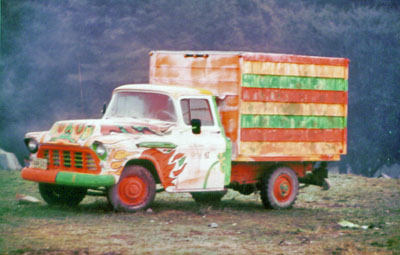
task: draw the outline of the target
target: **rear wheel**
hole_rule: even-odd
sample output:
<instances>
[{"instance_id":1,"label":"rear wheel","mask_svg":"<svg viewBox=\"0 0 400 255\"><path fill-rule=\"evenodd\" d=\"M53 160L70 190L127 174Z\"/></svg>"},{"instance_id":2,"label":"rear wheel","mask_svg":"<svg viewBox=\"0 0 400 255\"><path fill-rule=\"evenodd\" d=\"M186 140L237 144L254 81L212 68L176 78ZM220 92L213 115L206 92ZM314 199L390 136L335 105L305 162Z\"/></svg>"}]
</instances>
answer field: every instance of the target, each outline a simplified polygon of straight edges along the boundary
<instances>
[{"instance_id":1,"label":"rear wheel","mask_svg":"<svg viewBox=\"0 0 400 255\"><path fill-rule=\"evenodd\" d=\"M77 206L84 198L86 196L87 190L86 188L57 185L45 183L39 183L39 191L43 199L50 205L58 205Z\"/></svg>"},{"instance_id":2,"label":"rear wheel","mask_svg":"<svg viewBox=\"0 0 400 255\"><path fill-rule=\"evenodd\" d=\"M287 167L278 167L265 175L262 181L261 190L261 197L263 204L265 208L284 209L291 208L295 202L298 192L298 179L296 173L291 169Z\"/></svg>"},{"instance_id":3,"label":"rear wheel","mask_svg":"<svg viewBox=\"0 0 400 255\"><path fill-rule=\"evenodd\" d=\"M153 201L155 197L156 189L155 181L151 173L144 167L136 165L137 166L126 166L122 174L118 183L111 187L108 191L108 199L111 204L115 210L120 211L134 212L139 210L148 208Z\"/></svg>"},{"instance_id":4,"label":"rear wheel","mask_svg":"<svg viewBox=\"0 0 400 255\"><path fill-rule=\"evenodd\" d=\"M191 193L192 196L195 201L199 203L215 203L220 202L222 198L227 192L226 190L224 191L213 191L199 192L195 192Z\"/></svg>"}]
</instances>

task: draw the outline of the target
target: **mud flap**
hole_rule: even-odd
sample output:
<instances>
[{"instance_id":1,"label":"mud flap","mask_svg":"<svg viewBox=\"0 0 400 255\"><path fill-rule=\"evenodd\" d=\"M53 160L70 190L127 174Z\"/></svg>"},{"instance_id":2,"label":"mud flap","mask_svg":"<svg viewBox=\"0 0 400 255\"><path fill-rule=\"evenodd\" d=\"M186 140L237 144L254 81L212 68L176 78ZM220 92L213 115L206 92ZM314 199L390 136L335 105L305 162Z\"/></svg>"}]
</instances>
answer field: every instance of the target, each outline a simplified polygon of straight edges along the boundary
<instances>
[{"instance_id":1,"label":"mud flap","mask_svg":"<svg viewBox=\"0 0 400 255\"><path fill-rule=\"evenodd\" d=\"M311 185L321 186L324 190L328 190L330 188L330 184L328 180L328 174L327 163L325 162L321 162L318 164L320 165L315 167L311 173L306 174L303 178L299 178L299 182L304 184Z\"/></svg>"}]
</instances>

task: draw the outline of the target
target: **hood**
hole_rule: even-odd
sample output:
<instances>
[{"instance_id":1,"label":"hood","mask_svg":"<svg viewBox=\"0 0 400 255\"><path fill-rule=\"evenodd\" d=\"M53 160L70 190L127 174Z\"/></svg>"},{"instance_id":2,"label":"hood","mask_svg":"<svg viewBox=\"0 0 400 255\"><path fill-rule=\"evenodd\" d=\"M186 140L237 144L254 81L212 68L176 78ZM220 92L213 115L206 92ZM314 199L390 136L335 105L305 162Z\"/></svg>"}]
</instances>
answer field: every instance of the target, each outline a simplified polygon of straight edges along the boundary
<instances>
[{"instance_id":1,"label":"hood","mask_svg":"<svg viewBox=\"0 0 400 255\"><path fill-rule=\"evenodd\" d=\"M176 124L154 120L138 121L132 121L132 119L125 118L123 119L108 119L86 120L73 120L56 122L52 127L42 142L47 143L60 143L85 145L93 137L106 136L116 134L122 134L138 136L146 135L163 136L170 134L172 127Z\"/></svg>"}]
</instances>

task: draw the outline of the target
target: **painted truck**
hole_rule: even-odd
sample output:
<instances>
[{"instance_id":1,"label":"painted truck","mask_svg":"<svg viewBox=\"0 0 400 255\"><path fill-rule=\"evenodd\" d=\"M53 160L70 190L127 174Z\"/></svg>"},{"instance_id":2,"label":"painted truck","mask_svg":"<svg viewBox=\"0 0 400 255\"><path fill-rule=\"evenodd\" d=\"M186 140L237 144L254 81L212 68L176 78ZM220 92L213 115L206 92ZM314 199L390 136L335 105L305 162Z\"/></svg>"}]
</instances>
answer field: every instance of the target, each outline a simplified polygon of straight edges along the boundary
<instances>
[{"instance_id":1,"label":"painted truck","mask_svg":"<svg viewBox=\"0 0 400 255\"><path fill-rule=\"evenodd\" d=\"M56 122L49 131L26 133L25 142L30 152L30 166L23 169L21 174L24 179L39 182L39 190L44 200L49 204L78 205L86 195L105 195L115 210L134 211L148 208L154 200L156 192L189 192L197 202L219 201L229 188L246 195L259 191L264 207L280 209L289 208L294 204L300 183L325 186L327 175L326 162L340 160L341 154L346 154L347 138L347 114L348 60L343 58L331 58L276 54L237 52L197 52L155 51L150 53L150 84L136 84L120 86L115 89L101 119L95 120L77 120Z\"/></svg>"}]
</instances>

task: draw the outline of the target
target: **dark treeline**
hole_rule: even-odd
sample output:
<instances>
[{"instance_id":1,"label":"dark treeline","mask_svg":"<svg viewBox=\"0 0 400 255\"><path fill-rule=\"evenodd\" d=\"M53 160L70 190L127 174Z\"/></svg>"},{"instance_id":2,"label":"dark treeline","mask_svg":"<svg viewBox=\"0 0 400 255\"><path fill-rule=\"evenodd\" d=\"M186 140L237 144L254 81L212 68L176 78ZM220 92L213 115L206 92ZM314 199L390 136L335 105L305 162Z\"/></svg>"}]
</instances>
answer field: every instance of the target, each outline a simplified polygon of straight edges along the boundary
<instances>
[{"instance_id":1,"label":"dark treeline","mask_svg":"<svg viewBox=\"0 0 400 255\"><path fill-rule=\"evenodd\" d=\"M354 173L370 176L381 166L400 163L400 1L344 0L306 0L298 1L280 0L182 1L178 0L94 1L73 0L69 1L22 1L2 0L1 6L0 121L0 147L16 153L20 159L27 155L22 139L25 132L47 130L55 120L99 117L102 104L109 99L112 89L121 84L148 82L148 51L153 50L232 50L342 57L350 58L348 137L348 155L338 164L344 172L349 166Z\"/></svg>"}]
</instances>

